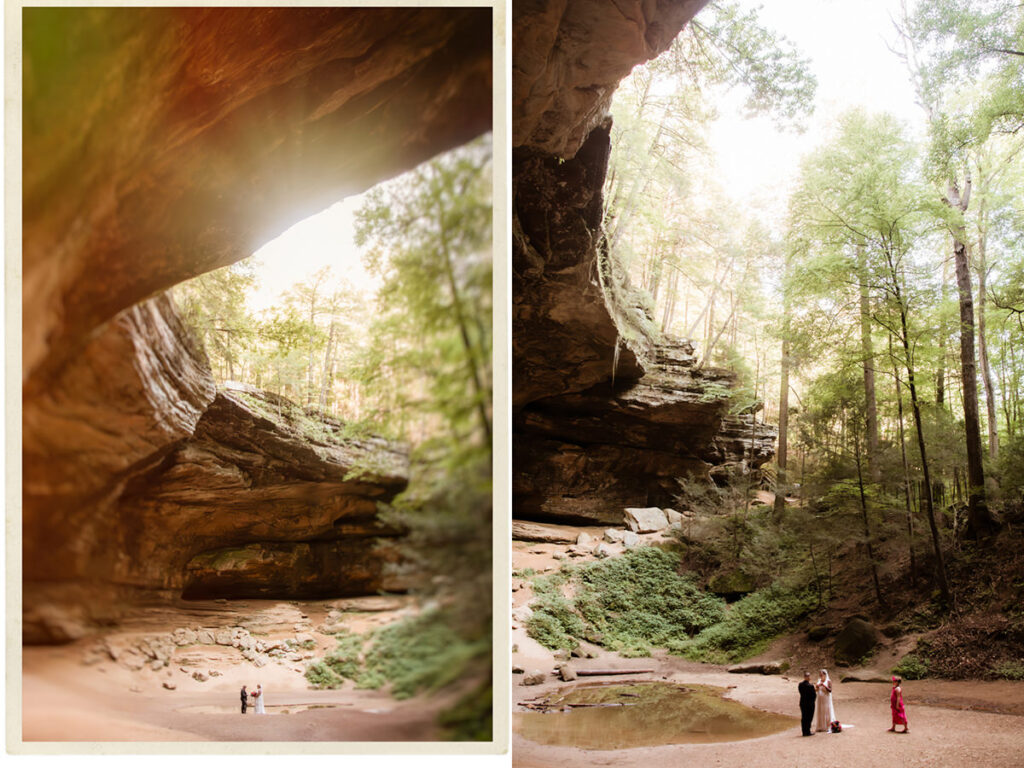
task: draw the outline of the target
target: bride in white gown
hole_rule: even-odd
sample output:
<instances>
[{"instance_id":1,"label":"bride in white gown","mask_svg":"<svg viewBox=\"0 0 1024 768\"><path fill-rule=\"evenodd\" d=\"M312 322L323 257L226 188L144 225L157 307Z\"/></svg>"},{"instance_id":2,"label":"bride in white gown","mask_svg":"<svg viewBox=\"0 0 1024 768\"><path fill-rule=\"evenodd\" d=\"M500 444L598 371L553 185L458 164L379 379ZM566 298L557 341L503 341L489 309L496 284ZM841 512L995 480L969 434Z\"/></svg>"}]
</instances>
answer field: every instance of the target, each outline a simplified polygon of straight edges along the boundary
<instances>
[{"instance_id":1,"label":"bride in white gown","mask_svg":"<svg viewBox=\"0 0 1024 768\"><path fill-rule=\"evenodd\" d=\"M819 679L815 686L816 692L816 733L824 733L830 731L830 723L836 720L832 700L832 684L827 670L821 669Z\"/></svg>"},{"instance_id":2,"label":"bride in white gown","mask_svg":"<svg viewBox=\"0 0 1024 768\"><path fill-rule=\"evenodd\" d=\"M258 684L255 694L256 702L255 714L265 714L264 699L264 693L260 684Z\"/></svg>"}]
</instances>

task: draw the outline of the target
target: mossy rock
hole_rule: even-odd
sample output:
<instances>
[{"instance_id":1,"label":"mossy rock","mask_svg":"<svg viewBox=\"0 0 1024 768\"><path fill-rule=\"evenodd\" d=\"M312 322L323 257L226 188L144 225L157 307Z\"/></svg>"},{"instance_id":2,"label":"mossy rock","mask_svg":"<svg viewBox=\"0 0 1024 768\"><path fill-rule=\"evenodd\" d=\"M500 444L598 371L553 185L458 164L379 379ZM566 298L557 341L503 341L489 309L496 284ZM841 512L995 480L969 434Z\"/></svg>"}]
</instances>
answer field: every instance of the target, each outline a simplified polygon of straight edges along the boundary
<instances>
[{"instance_id":1,"label":"mossy rock","mask_svg":"<svg viewBox=\"0 0 1024 768\"><path fill-rule=\"evenodd\" d=\"M880 640L880 634L874 626L860 618L853 618L843 629L836 638L835 645L835 655L836 663L841 666L847 666L856 665L874 652Z\"/></svg>"},{"instance_id":2,"label":"mossy rock","mask_svg":"<svg viewBox=\"0 0 1024 768\"><path fill-rule=\"evenodd\" d=\"M716 595L725 596L732 596L737 598L755 591L755 585L753 577L739 569L718 573L709 581L708 590Z\"/></svg>"},{"instance_id":3,"label":"mossy rock","mask_svg":"<svg viewBox=\"0 0 1024 768\"><path fill-rule=\"evenodd\" d=\"M816 625L807 630L807 639L815 642L819 642L826 639L831 633L830 627L823 625Z\"/></svg>"}]
</instances>

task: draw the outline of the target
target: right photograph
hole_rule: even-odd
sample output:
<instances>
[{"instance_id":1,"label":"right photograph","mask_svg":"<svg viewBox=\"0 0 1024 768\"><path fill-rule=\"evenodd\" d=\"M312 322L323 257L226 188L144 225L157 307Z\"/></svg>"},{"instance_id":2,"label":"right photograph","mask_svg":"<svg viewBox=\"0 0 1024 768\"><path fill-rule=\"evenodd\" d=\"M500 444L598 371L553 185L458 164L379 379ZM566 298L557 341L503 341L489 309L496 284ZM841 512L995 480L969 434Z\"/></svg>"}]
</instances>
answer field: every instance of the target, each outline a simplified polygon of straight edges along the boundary
<instances>
[{"instance_id":1,"label":"right photograph","mask_svg":"<svg viewBox=\"0 0 1024 768\"><path fill-rule=\"evenodd\" d=\"M1018 0L868 0L858 3L730 0L518 2L512 9L512 743L515 768L676 765L1017 766L1024 751L1024 34L1024 8Z\"/></svg>"}]
</instances>

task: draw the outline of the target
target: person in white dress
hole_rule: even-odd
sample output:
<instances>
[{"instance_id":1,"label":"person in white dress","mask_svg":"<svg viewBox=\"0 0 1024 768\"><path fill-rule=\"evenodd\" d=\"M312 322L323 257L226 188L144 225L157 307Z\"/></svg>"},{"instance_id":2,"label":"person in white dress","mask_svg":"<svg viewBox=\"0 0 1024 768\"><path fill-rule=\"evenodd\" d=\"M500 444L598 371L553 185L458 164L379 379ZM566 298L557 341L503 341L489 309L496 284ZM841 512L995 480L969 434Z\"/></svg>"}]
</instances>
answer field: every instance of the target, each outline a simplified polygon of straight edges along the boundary
<instances>
[{"instance_id":1,"label":"person in white dress","mask_svg":"<svg viewBox=\"0 0 1024 768\"><path fill-rule=\"evenodd\" d=\"M816 693L816 733L825 733L830 731L830 723L836 720L832 700L832 684L827 670L821 669L819 679L815 685Z\"/></svg>"},{"instance_id":2,"label":"person in white dress","mask_svg":"<svg viewBox=\"0 0 1024 768\"><path fill-rule=\"evenodd\" d=\"M254 694L253 694L256 700L256 705L255 714L266 714L264 702L264 693L261 684L257 684L257 688Z\"/></svg>"}]
</instances>

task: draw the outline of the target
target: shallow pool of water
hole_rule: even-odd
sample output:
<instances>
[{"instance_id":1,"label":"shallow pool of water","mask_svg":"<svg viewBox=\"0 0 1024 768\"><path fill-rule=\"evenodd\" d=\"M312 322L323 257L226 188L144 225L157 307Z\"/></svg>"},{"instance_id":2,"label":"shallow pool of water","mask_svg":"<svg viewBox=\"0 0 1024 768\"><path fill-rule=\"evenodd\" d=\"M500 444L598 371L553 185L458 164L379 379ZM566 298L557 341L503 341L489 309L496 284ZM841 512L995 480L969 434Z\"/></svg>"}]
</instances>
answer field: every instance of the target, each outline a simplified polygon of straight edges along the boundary
<instances>
[{"instance_id":1,"label":"shallow pool of water","mask_svg":"<svg viewBox=\"0 0 1024 768\"><path fill-rule=\"evenodd\" d=\"M584 684L563 688L530 704L536 711L514 713L514 731L532 742L554 746L572 746L594 750L612 750L656 745L734 741L762 737L783 731L798 725L798 718L757 710L724 698L725 689L708 686L652 682L627 684Z\"/></svg>"}]
</instances>

